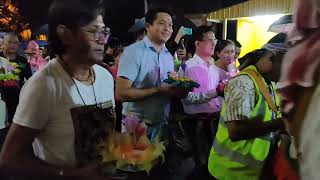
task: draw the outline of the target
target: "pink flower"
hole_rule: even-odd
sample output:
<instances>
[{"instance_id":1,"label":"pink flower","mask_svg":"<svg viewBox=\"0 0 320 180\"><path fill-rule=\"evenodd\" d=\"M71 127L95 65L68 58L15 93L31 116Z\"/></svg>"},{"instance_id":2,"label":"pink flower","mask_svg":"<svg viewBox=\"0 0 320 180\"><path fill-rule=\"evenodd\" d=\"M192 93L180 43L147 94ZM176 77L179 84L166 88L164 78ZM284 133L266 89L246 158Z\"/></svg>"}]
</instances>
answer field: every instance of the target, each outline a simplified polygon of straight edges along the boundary
<instances>
[{"instance_id":1,"label":"pink flower","mask_svg":"<svg viewBox=\"0 0 320 180\"><path fill-rule=\"evenodd\" d=\"M126 130L128 132L131 134L131 133L135 133L135 131L137 127L139 124L139 120L137 116L131 115L129 116L128 116L124 119L122 120Z\"/></svg>"},{"instance_id":2,"label":"pink flower","mask_svg":"<svg viewBox=\"0 0 320 180\"><path fill-rule=\"evenodd\" d=\"M147 129L147 125L144 123L140 123L139 118L137 116L131 115L129 116L127 116L124 120L123 118L123 123L126 129L126 131L135 136L136 136L138 140L142 135L146 133Z\"/></svg>"},{"instance_id":3,"label":"pink flower","mask_svg":"<svg viewBox=\"0 0 320 180\"><path fill-rule=\"evenodd\" d=\"M172 78L178 78L178 74L174 71L169 73Z\"/></svg>"},{"instance_id":4,"label":"pink flower","mask_svg":"<svg viewBox=\"0 0 320 180\"><path fill-rule=\"evenodd\" d=\"M147 125L144 123L139 123L135 130L135 134L138 140L142 135L144 135L146 133L147 129Z\"/></svg>"}]
</instances>

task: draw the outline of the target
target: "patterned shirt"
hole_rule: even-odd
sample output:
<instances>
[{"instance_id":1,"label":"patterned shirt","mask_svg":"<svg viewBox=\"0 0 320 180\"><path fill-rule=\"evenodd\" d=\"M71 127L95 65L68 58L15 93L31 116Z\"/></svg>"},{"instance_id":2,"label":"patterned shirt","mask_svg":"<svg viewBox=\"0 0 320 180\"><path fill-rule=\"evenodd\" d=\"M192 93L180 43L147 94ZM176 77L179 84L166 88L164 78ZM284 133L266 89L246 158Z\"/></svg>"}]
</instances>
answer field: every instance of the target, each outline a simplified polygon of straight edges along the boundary
<instances>
[{"instance_id":1,"label":"patterned shirt","mask_svg":"<svg viewBox=\"0 0 320 180\"><path fill-rule=\"evenodd\" d=\"M255 105L256 97L254 84L250 77L246 75L241 75L229 80L227 93L225 93L225 99L224 103L227 103L226 107L225 116L226 114L225 121L241 120L250 118L250 114Z\"/></svg>"}]
</instances>

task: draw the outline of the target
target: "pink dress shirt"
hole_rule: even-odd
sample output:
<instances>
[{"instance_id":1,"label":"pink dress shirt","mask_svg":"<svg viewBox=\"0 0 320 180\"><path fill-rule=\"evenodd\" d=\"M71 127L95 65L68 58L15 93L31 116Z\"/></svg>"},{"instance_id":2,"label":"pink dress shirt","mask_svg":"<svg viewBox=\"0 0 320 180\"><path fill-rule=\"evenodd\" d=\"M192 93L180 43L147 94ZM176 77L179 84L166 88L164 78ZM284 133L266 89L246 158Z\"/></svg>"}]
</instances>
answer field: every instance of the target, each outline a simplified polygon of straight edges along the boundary
<instances>
[{"instance_id":1,"label":"pink dress shirt","mask_svg":"<svg viewBox=\"0 0 320 180\"><path fill-rule=\"evenodd\" d=\"M184 70L181 67L178 73L179 76L185 76L199 83L201 87L193 89L193 92L190 92L186 98L182 100L183 105L185 113L189 114L206 113L210 113L219 112L221 109L223 99L217 95L216 88L220 82L228 77L228 73L215 65L213 59L209 64L203 60L196 54L192 58L187 61Z\"/></svg>"}]
</instances>

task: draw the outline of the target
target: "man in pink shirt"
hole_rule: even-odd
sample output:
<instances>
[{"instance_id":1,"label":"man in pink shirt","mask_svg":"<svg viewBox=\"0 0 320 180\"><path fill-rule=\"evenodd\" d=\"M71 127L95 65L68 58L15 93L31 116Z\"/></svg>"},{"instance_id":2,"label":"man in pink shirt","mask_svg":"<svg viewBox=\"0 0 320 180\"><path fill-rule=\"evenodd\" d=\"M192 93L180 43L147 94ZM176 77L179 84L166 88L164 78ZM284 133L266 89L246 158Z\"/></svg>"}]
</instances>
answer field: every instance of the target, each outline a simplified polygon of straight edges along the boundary
<instances>
[{"instance_id":1,"label":"man in pink shirt","mask_svg":"<svg viewBox=\"0 0 320 180\"><path fill-rule=\"evenodd\" d=\"M213 56L217 42L214 32L210 26L200 26L194 32L193 37L195 48L195 55L183 65L181 67L179 71L179 76L185 76L199 83L201 87L193 89L193 92L190 92L186 98L182 100L185 113L189 115L190 119L187 123L189 128L191 140L193 144L196 165L195 176L204 179L211 179L203 175L207 174L207 162L209 153L216 131L219 119L219 116L222 104L223 89L220 83L223 78L227 75L227 71L224 70L215 65L214 59L210 58Z\"/></svg>"}]
</instances>

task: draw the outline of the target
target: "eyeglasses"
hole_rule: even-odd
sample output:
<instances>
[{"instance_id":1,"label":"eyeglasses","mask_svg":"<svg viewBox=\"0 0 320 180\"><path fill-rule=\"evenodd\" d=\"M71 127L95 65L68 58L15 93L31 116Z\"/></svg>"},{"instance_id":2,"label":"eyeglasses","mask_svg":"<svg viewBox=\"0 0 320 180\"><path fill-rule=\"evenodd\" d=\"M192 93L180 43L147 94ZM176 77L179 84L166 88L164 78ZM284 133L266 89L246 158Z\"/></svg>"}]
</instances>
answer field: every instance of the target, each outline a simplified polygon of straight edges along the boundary
<instances>
[{"instance_id":1,"label":"eyeglasses","mask_svg":"<svg viewBox=\"0 0 320 180\"><path fill-rule=\"evenodd\" d=\"M94 37L93 41L96 41L101 42L105 44L107 44L111 33L110 34L110 29L107 27L103 27L105 28L94 30L90 30L80 29L80 30L85 32L90 33L94 36L93 39Z\"/></svg>"},{"instance_id":2,"label":"eyeglasses","mask_svg":"<svg viewBox=\"0 0 320 180\"><path fill-rule=\"evenodd\" d=\"M201 40L204 42L210 42L216 44L217 44L218 40L219 39L213 38L215 39L211 39Z\"/></svg>"},{"instance_id":3,"label":"eyeglasses","mask_svg":"<svg viewBox=\"0 0 320 180\"><path fill-rule=\"evenodd\" d=\"M235 51L231 50L226 50L224 51L223 52L223 53L228 55L235 54Z\"/></svg>"}]
</instances>

